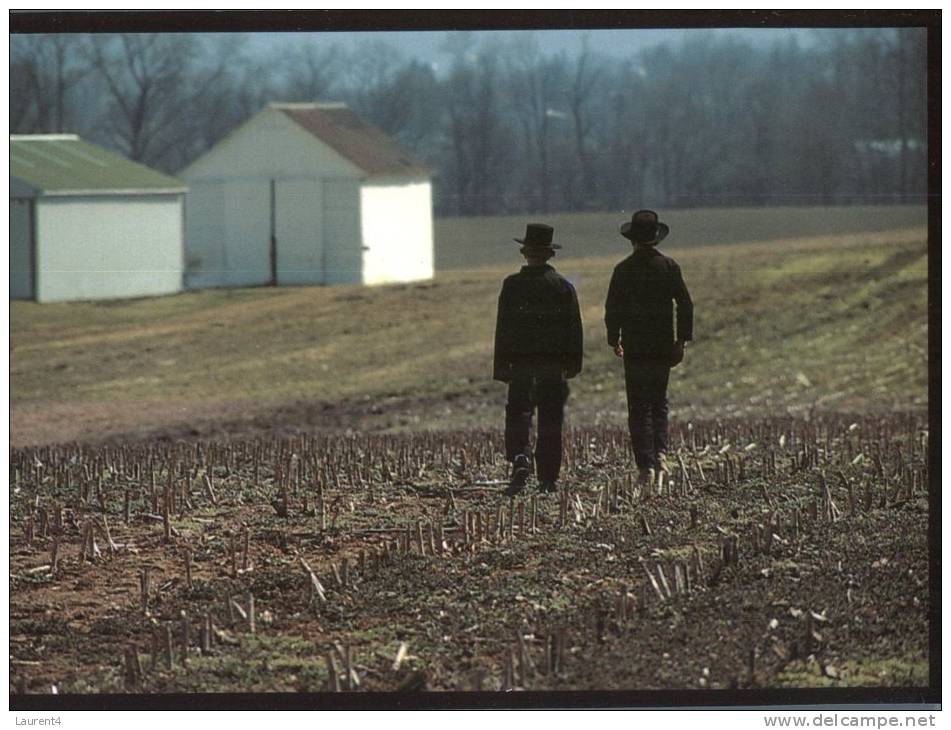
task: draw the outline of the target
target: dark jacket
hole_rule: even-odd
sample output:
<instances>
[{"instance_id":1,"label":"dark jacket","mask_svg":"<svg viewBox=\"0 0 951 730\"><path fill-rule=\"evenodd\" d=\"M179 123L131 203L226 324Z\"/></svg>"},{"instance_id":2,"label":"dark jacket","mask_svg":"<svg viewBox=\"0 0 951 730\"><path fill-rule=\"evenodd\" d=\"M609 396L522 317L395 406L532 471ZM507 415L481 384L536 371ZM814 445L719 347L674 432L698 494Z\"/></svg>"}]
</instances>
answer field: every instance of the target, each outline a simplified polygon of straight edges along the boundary
<instances>
[{"instance_id":1,"label":"dark jacket","mask_svg":"<svg viewBox=\"0 0 951 730\"><path fill-rule=\"evenodd\" d=\"M569 378L581 372L583 355L583 334L579 303L574 287L551 266L546 264L537 266L523 266L521 270L505 279L499 298L496 330L493 378L505 382L510 380L513 367L520 363L545 364L560 364Z\"/></svg>"},{"instance_id":2,"label":"dark jacket","mask_svg":"<svg viewBox=\"0 0 951 730\"><path fill-rule=\"evenodd\" d=\"M676 340L689 341L693 335L693 305L678 264L652 247L638 249L615 267L609 287L605 308L605 320L608 342L613 348L622 337L625 354L663 359L670 357L675 339L673 301L677 302L676 319Z\"/></svg>"}]
</instances>

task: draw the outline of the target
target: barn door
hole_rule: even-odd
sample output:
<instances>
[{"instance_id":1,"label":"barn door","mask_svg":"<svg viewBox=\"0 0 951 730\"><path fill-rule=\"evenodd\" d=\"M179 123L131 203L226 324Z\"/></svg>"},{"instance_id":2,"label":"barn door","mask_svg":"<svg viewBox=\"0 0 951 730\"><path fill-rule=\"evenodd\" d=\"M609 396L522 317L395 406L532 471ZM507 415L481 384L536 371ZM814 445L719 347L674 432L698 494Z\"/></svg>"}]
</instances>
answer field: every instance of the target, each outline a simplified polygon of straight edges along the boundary
<instances>
[{"instance_id":1,"label":"barn door","mask_svg":"<svg viewBox=\"0 0 951 730\"><path fill-rule=\"evenodd\" d=\"M324 284L321 186L316 178L279 178L272 180L272 269L274 282L279 285Z\"/></svg>"},{"instance_id":2,"label":"barn door","mask_svg":"<svg viewBox=\"0 0 951 730\"><path fill-rule=\"evenodd\" d=\"M224 284L232 286L254 286L267 284L270 280L270 267L268 251L270 207L268 181L256 178L240 178L224 182L224 202L221 219L223 226L225 243L223 255L223 264L227 273Z\"/></svg>"}]
</instances>

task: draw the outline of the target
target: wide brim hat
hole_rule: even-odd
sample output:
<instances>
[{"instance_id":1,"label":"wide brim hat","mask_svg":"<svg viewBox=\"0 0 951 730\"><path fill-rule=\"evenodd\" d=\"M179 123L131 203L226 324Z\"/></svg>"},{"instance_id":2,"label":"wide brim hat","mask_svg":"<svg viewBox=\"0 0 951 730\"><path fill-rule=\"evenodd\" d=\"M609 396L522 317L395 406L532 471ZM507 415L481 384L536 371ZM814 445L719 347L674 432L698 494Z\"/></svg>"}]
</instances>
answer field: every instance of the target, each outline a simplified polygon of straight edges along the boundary
<instances>
[{"instance_id":1,"label":"wide brim hat","mask_svg":"<svg viewBox=\"0 0 951 730\"><path fill-rule=\"evenodd\" d=\"M623 223L620 227L620 234L635 243L651 244L655 245L661 242L668 235L670 230L668 225L659 221L656 212L649 210L639 210L633 214L631 220Z\"/></svg>"},{"instance_id":2,"label":"wide brim hat","mask_svg":"<svg viewBox=\"0 0 951 730\"><path fill-rule=\"evenodd\" d=\"M527 248L550 249L559 249L563 247L552 242L553 238L553 227L545 224L535 223L527 224L526 231L524 238L514 238L513 240Z\"/></svg>"}]
</instances>

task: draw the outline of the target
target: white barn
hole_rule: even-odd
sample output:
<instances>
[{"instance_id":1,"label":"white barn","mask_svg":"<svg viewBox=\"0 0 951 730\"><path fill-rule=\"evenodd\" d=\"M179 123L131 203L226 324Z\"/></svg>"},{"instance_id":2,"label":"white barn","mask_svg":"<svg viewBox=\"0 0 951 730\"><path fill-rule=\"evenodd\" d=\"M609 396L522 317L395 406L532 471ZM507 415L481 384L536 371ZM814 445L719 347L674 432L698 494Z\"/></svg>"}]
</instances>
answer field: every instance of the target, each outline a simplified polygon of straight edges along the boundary
<instances>
[{"instance_id":1,"label":"white barn","mask_svg":"<svg viewBox=\"0 0 951 730\"><path fill-rule=\"evenodd\" d=\"M186 287L407 282L433 277L433 253L431 171L417 162L390 137L363 121L343 103L273 103L228 134L225 138L179 173L190 187L186 210Z\"/></svg>"},{"instance_id":2,"label":"white barn","mask_svg":"<svg viewBox=\"0 0 951 730\"><path fill-rule=\"evenodd\" d=\"M10 298L48 302L106 299L163 295L181 291L183 284L184 250L184 196L187 189L182 182L66 133L54 135L10 135Z\"/></svg>"}]
</instances>

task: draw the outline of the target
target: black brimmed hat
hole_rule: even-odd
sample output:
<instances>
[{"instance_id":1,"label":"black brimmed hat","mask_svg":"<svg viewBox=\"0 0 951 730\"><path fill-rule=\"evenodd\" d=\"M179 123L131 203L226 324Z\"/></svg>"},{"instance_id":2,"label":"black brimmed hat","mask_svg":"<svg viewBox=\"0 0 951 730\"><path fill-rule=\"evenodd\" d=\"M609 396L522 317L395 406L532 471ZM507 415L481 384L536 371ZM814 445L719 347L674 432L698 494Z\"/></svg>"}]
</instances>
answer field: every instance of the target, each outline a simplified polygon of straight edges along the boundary
<instances>
[{"instance_id":1,"label":"black brimmed hat","mask_svg":"<svg viewBox=\"0 0 951 730\"><path fill-rule=\"evenodd\" d=\"M632 215L631 221L623 223L620 228L620 234L635 243L656 244L663 240L669 233L669 226L659 221L656 212L649 210L639 210Z\"/></svg>"},{"instance_id":2,"label":"black brimmed hat","mask_svg":"<svg viewBox=\"0 0 951 730\"><path fill-rule=\"evenodd\" d=\"M560 245L552 243L553 235L553 227L545 224L535 223L527 224L525 236L521 239L517 238L513 239L515 242L519 243L528 248L542 248L561 249Z\"/></svg>"}]
</instances>

